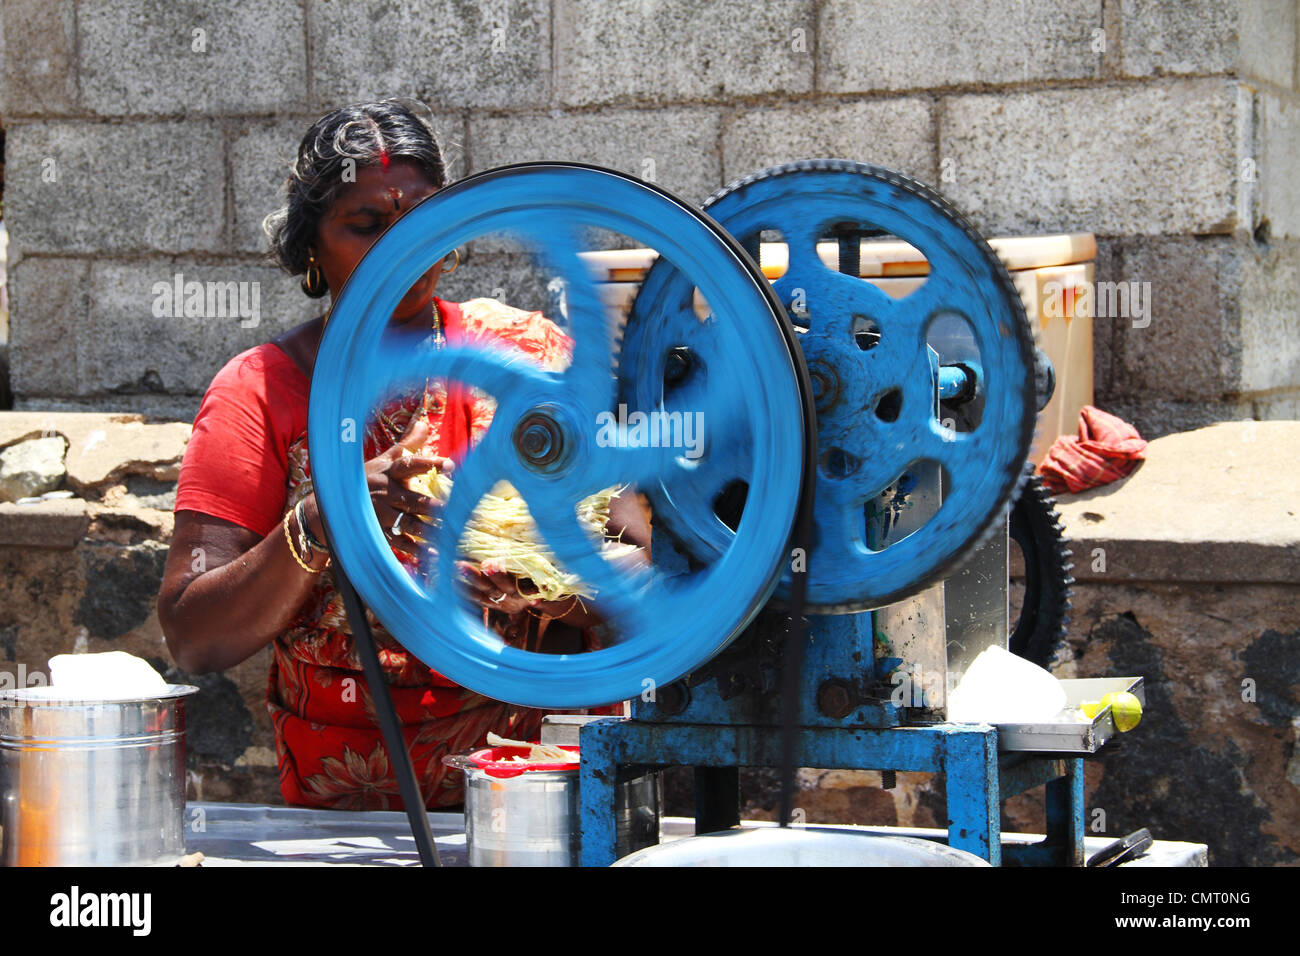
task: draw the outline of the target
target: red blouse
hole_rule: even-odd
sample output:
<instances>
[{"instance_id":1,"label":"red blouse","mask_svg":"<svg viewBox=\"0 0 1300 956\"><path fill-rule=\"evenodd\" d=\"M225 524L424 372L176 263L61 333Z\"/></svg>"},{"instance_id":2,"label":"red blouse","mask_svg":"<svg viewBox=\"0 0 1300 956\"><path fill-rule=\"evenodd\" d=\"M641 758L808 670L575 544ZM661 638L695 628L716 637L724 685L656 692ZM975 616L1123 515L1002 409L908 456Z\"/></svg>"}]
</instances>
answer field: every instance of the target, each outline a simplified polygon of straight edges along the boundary
<instances>
[{"instance_id":1,"label":"red blouse","mask_svg":"<svg viewBox=\"0 0 1300 956\"><path fill-rule=\"evenodd\" d=\"M216 374L203 398L184 457L177 487L175 510L188 509L226 519L265 537L282 519L289 476L289 448L298 436L306 433L309 383L292 358L269 342L236 355Z\"/></svg>"}]
</instances>

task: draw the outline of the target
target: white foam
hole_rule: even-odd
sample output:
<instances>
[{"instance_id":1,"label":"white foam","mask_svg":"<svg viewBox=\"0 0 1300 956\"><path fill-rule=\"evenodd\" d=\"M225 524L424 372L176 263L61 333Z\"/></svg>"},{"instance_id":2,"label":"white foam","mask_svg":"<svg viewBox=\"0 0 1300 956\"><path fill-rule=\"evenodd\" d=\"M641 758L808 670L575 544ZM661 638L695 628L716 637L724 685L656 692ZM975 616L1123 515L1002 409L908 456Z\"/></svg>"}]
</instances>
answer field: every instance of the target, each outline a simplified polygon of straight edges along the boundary
<instances>
[{"instance_id":1,"label":"white foam","mask_svg":"<svg viewBox=\"0 0 1300 956\"><path fill-rule=\"evenodd\" d=\"M169 686L162 676L145 660L124 652L114 652L56 655L49 660L51 683L45 695L66 700L124 700L154 697L165 695Z\"/></svg>"},{"instance_id":2,"label":"white foam","mask_svg":"<svg viewBox=\"0 0 1300 956\"><path fill-rule=\"evenodd\" d=\"M1046 722L1056 718L1069 702L1061 683L1050 672L994 644L977 656L948 697L948 720L956 722L1015 723Z\"/></svg>"}]
</instances>

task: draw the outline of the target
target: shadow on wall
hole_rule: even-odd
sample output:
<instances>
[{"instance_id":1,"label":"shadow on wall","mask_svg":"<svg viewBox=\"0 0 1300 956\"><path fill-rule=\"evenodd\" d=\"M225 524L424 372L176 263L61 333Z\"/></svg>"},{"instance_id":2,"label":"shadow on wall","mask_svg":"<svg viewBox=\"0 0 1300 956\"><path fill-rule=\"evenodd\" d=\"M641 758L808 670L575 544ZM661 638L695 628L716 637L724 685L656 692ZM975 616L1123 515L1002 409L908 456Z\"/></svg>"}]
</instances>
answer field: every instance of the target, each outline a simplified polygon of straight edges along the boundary
<instances>
[{"instance_id":1,"label":"shadow on wall","mask_svg":"<svg viewBox=\"0 0 1300 956\"><path fill-rule=\"evenodd\" d=\"M5 133L0 126L0 410L8 410L13 408L13 397L10 385L10 377L8 355L9 323L9 307L7 289L7 255L8 237L7 228L3 217Z\"/></svg>"}]
</instances>

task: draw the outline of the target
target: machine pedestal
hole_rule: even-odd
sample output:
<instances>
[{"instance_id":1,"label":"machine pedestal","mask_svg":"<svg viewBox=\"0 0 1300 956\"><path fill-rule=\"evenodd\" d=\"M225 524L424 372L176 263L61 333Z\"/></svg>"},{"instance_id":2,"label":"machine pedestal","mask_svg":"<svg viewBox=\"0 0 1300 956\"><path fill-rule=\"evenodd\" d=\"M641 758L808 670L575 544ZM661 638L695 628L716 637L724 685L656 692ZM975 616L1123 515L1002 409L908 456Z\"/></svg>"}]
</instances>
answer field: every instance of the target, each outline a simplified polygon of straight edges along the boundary
<instances>
[{"instance_id":1,"label":"machine pedestal","mask_svg":"<svg viewBox=\"0 0 1300 956\"><path fill-rule=\"evenodd\" d=\"M932 726L879 729L804 727L797 732L796 764L816 768L945 772L949 845L975 854L995 865L1084 865L1083 769L1081 757L997 752L997 728L983 724L945 724ZM607 866L616 860L615 782L619 768L630 765L650 767L687 766L696 768L697 832L709 832L738 823L738 803L731 803L739 766L780 766L781 730L775 727L672 724L609 718L586 722L580 732L582 857L583 866ZM1001 842L1000 801L1046 783L1046 839L1040 843L1004 849Z\"/></svg>"}]
</instances>

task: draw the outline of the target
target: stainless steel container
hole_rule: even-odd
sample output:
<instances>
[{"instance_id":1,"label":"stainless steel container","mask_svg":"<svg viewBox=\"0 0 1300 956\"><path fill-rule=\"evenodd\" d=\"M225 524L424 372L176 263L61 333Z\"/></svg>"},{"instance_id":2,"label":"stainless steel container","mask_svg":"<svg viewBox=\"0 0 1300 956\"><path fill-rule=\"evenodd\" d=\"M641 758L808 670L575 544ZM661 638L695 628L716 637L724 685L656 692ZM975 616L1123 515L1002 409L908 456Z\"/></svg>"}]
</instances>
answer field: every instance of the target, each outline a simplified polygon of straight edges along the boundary
<instances>
[{"instance_id":1,"label":"stainless steel container","mask_svg":"<svg viewBox=\"0 0 1300 956\"><path fill-rule=\"evenodd\" d=\"M199 688L188 685L170 685L165 695L142 699L106 701L72 701L56 698L49 687L0 692L0 861L5 865L55 866L72 865L173 865L185 854L184 824L186 699Z\"/></svg>"},{"instance_id":2,"label":"stainless steel container","mask_svg":"<svg viewBox=\"0 0 1300 956\"><path fill-rule=\"evenodd\" d=\"M578 770L534 771L504 778L492 776L482 769L458 763L465 771L465 822L470 866L579 866L580 847L579 778ZM660 794L660 773L652 772L616 784L618 851L621 856L659 842Z\"/></svg>"},{"instance_id":3,"label":"stainless steel container","mask_svg":"<svg viewBox=\"0 0 1300 956\"><path fill-rule=\"evenodd\" d=\"M988 867L988 862L971 853L928 840L846 829L803 827L753 827L684 838L643 850L615 863L619 867L942 867Z\"/></svg>"}]
</instances>

